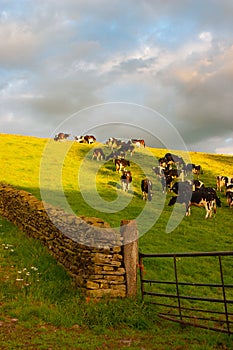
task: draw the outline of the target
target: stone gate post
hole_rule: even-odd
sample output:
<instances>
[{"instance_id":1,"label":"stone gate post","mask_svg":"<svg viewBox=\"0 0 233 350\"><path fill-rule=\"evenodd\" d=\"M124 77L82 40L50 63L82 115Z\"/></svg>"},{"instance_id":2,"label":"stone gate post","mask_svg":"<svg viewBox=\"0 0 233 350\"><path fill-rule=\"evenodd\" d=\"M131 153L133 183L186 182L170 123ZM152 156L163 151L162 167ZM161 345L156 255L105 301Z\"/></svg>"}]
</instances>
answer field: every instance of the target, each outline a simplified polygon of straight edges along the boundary
<instances>
[{"instance_id":1,"label":"stone gate post","mask_svg":"<svg viewBox=\"0 0 233 350\"><path fill-rule=\"evenodd\" d=\"M138 256L138 232L137 225L135 220L121 220L121 234L123 238L123 256L126 273L126 297L135 297L137 294L137 278Z\"/></svg>"}]
</instances>

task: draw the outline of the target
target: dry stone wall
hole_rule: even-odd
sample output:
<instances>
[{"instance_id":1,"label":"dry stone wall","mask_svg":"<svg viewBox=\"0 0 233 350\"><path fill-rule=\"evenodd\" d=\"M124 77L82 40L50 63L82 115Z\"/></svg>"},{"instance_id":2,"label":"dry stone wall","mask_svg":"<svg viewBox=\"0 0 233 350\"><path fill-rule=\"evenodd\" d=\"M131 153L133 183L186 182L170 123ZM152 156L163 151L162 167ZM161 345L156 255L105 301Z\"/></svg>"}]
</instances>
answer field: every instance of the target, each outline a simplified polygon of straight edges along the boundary
<instances>
[{"instance_id":1,"label":"dry stone wall","mask_svg":"<svg viewBox=\"0 0 233 350\"><path fill-rule=\"evenodd\" d=\"M74 215L64 212L61 208L57 208L40 201L31 194L22 190L18 190L7 184L0 184L0 214L30 236L41 241L49 250L49 251L65 268L72 276L77 286L81 288L87 295L95 297L101 297L106 295L110 297L125 297L127 294L126 274L122 244L122 236L115 230L111 229L107 223L97 218L78 217Z\"/></svg>"}]
</instances>

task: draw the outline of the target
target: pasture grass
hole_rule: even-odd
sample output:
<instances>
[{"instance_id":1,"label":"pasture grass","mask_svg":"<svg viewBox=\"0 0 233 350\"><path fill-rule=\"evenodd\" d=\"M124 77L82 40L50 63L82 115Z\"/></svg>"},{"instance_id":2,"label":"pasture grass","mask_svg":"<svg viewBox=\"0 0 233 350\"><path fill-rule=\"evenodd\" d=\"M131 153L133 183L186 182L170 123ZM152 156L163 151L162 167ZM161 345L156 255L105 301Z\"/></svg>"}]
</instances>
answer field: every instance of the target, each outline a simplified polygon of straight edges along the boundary
<instances>
[{"instance_id":1,"label":"pasture grass","mask_svg":"<svg viewBox=\"0 0 233 350\"><path fill-rule=\"evenodd\" d=\"M0 338L4 349L22 348L27 344L33 348L44 349L53 348L96 349L100 348L165 349L232 349L232 338L221 334L195 329L181 327L158 319L156 307L141 303L140 292L136 300L127 299L114 301L104 300L97 303L93 300L85 299L74 286L71 279L64 270L48 253L41 243L28 237L5 220L1 218L0 227L0 260L1 264L0 287L0 323ZM19 189L25 189L41 200L41 166L46 164L50 171L43 173L44 192L53 205L61 205L61 188L69 205L77 215L95 216L103 219L118 229L121 219L137 219L140 233L139 250L146 253L232 250L233 237L232 232L232 212L227 206L224 193L219 193L223 205L212 219L204 220L204 209L193 207L191 217L184 217L184 208L178 204L175 209L167 205L171 194L164 195L161 191L161 185L152 171L152 166L157 166L157 159L165 154L168 150L158 149L138 149L133 156L129 157L133 180L129 193L121 193L119 177L112 161L100 162L92 161L92 146L70 142L66 143L16 135L0 135L0 148L1 160L0 181L8 183ZM199 178L208 186L215 187L215 177L220 174L232 175L232 157L192 152L188 155L193 163L203 165L203 175ZM215 281L218 273L214 259L200 259L198 264L181 258L177 263L180 274L188 281L196 280ZM146 278L154 277L168 280L174 271L171 262L158 261L145 262ZM141 199L140 180L147 175L152 179L154 193L152 202L146 203ZM224 260L224 270L227 282L232 283L231 271L233 262L229 259ZM79 189L90 195L91 203L86 201ZM186 153L179 151L172 152L186 158ZM48 141L52 156L47 157ZM96 144L103 147L106 153L111 153L105 145ZM114 211L108 211L113 205ZM94 190L97 195L93 196Z\"/></svg>"},{"instance_id":2,"label":"pasture grass","mask_svg":"<svg viewBox=\"0 0 233 350\"><path fill-rule=\"evenodd\" d=\"M158 319L156 307L142 304L141 299L120 299L113 301L103 299L98 302L84 298L74 286L70 278L63 269L48 253L39 241L30 238L5 220L1 218L0 251L1 274L0 279L0 298L1 302L0 313L0 333L1 349L14 349L18 348L39 349L122 349L126 348L135 349L202 349L231 349L232 341L231 337L220 334L187 327L184 328ZM21 281L16 281L20 275Z\"/></svg>"}]
</instances>

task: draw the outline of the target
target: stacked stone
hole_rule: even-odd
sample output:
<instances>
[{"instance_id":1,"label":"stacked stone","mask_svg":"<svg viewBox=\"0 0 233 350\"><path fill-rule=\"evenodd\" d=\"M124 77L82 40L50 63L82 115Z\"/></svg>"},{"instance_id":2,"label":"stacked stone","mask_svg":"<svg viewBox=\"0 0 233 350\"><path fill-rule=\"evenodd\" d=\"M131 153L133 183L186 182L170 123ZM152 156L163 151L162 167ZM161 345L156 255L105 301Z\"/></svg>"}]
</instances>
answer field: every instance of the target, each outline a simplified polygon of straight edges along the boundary
<instances>
[{"instance_id":1,"label":"stacked stone","mask_svg":"<svg viewBox=\"0 0 233 350\"><path fill-rule=\"evenodd\" d=\"M94 218L79 217L65 212L62 208L57 208L42 202L26 191L18 190L7 184L0 184L0 214L13 223L22 230L32 237L40 240L49 250L59 263L63 265L68 272L74 279L76 285L84 290L86 294L97 298L106 295L113 297L122 297L126 296L126 280L122 249L122 240L120 234L115 230L111 229L107 223L100 219Z\"/></svg>"}]
</instances>

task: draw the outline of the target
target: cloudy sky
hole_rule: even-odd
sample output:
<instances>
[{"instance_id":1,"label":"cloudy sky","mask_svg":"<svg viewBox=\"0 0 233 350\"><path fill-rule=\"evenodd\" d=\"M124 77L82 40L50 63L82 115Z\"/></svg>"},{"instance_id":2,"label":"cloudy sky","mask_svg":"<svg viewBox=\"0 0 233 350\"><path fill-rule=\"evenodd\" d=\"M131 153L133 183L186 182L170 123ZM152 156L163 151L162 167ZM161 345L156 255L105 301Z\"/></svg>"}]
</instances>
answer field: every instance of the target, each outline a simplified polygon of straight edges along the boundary
<instances>
[{"instance_id":1,"label":"cloudy sky","mask_svg":"<svg viewBox=\"0 0 233 350\"><path fill-rule=\"evenodd\" d=\"M146 136L139 130L149 130L155 135L163 118L163 139L166 139L166 124L176 130L189 150L211 153L233 154L233 0L227 0L41 0L0 0L0 133L28 135L39 137L50 137L58 130L78 135L84 134L92 124L98 126L95 131L98 140L104 133L101 126L105 123L111 125L112 136L119 137L122 124L133 125L130 137ZM122 118L124 103L127 109L132 105L132 111ZM89 110L93 111L87 116L85 112ZM107 106L106 110L98 106Z\"/></svg>"}]
</instances>

